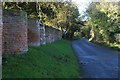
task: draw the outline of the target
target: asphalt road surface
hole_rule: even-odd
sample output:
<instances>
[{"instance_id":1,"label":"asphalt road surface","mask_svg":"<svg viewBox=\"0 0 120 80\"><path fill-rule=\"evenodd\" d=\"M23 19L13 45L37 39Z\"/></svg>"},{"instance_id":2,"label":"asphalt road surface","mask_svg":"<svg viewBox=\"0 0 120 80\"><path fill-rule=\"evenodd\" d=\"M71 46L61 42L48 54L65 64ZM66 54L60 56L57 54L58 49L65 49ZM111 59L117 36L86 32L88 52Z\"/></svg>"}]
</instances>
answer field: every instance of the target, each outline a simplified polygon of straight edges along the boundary
<instances>
[{"instance_id":1,"label":"asphalt road surface","mask_svg":"<svg viewBox=\"0 0 120 80\"><path fill-rule=\"evenodd\" d=\"M118 64L118 58L120 58L120 52L114 51L104 47L102 47L96 44L94 44L90 42L85 38L81 38L83 39L76 40L72 42L72 47L76 55L76 56L78 59L80 65L81 75L82 78L118 78L120 70L118 66L119 62Z\"/></svg>"}]
</instances>

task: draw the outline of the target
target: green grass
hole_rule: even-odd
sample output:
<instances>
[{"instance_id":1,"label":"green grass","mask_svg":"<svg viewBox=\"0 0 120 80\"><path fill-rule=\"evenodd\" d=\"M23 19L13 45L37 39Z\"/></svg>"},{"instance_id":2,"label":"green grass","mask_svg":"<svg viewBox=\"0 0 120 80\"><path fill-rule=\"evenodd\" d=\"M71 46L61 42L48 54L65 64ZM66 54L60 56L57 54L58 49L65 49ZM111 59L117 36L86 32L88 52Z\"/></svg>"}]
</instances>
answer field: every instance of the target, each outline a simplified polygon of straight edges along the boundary
<instances>
[{"instance_id":1,"label":"green grass","mask_svg":"<svg viewBox=\"0 0 120 80\"><path fill-rule=\"evenodd\" d=\"M28 52L24 54L14 55L3 55L3 65L2 74L3 78L78 78L80 75L79 71L79 67L75 56L71 48L71 43L65 40L61 40L50 44L43 45L39 47L30 47Z\"/></svg>"}]
</instances>

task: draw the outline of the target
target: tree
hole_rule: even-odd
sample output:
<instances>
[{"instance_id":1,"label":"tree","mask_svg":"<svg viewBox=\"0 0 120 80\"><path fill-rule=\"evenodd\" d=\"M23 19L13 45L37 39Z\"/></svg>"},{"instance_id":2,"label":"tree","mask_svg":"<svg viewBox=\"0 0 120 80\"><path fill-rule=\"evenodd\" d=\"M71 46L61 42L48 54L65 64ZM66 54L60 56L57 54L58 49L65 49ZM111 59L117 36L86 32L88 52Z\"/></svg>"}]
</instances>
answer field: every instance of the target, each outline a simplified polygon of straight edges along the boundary
<instances>
[{"instance_id":1,"label":"tree","mask_svg":"<svg viewBox=\"0 0 120 80\"><path fill-rule=\"evenodd\" d=\"M64 1L66 2L56 2L58 3L54 2L17 2L19 3L15 2L11 2L13 3L8 2L4 2L3 5L4 8L7 9L22 10L27 12L28 16L28 17L32 18L30 17L34 18L33 17L39 18L43 25L51 26L55 28L60 29L62 33L66 35L65 33L70 34L66 37L72 38L74 34L74 32L78 29L79 29L80 26L79 26L78 22L81 22L78 20L79 14L79 12L77 6L73 4L69 1Z\"/></svg>"},{"instance_id":2,"label":"tree","mask_svg":"<svg viewBox=\"0 0 120 80\"><path fill-rule=\"evenodd\" d=\"M95 3L92 3L89 8L88 11L89 15L91 19L90 21L91 21L93 28L94 29L92 29L95 35L95 36L94 40L96 41L108 43L112 43L116 41L115 36L114 38L114 34L119 28L120 30L120 22L119 24L120 19L119 15L120 15L118 12L119 6L120 3L110 2L99 2Z\"/></svg>"}]
</instances>

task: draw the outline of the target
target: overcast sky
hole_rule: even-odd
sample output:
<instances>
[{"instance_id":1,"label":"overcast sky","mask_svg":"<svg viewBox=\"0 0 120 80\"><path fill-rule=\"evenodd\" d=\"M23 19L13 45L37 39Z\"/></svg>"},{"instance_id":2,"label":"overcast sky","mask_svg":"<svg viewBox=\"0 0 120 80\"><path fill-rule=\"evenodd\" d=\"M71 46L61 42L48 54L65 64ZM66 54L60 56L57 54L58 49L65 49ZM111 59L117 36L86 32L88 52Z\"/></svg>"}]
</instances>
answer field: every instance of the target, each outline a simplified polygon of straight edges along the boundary
<instances>
[{"instance_id":1,"label":"overcast sky","mask_svg":"<svg viewBox=\"0 0 120 80\"><path fill-rule=\"evenodd\" d=\"M76 4L78 6L79 12L80 13L84 12L88 6L90 4L91 0L72 0L72 2Z\"/></svg>"},{"instance_id":2,"label":"overcast sky","mask_svg":"<svg viewBox=\"0 0 120 80\"><path fill-rule=\"evenodd\" d=\"M90 3L93 2L99 2L103 0L70 0L77 5L80 13L81 13L86 10L84 9L87 8ZM104 2L119 2L120 0L104 0Z\"/></svg>"}]
</instances>

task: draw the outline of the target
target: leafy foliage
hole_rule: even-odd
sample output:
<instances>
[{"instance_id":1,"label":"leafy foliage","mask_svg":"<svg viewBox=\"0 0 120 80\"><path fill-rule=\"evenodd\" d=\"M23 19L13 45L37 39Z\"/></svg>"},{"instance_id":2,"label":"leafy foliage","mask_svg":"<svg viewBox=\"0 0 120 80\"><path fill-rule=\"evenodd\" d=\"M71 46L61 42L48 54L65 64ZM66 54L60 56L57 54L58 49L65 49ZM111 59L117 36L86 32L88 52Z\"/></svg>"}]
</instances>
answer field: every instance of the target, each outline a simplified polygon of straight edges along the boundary
<instances>
[{"instance_id":1,"label":"leafy foliage","mask_svg":"<svg viewBox=\"0 0 120 80\"><path fill-rule=\"evenodd\" d=\"M120 13L118 12L119 10L119 6L120 2L117 3L113 2L96 2L98 3L93 3L89 6L88 13L91 19L90 22L92 23L90 24L92 28L92 31L94 34L93 40L99 42L103 42L107 44L112 43L118 43L118 42L115 36L117 31L120 29L120 15L119 17Z\"/></svg>"},{"instance_id":2,"label":"leafy foliage","mask_svg":"<svg viewBox=\"0 0 120 80\"><path fill-rule=\"evenodd\" d=\"M3 3L3 7L6 9L23 10L27 12L29 18L30 17L35 17L39 18L42 24L54 27L55 28L60 29L64 35L68 35L63 37L65 37L72 38L74 34L74 32L80 28L80 26L78 22L80 22L79 18L78 20L79 14L79 13L78 9L76 5L71 3L70 1L66 1L64 2L56 2L58 3L54 2L17 2L19 3L14 2L10 3L12 2L5 2Z\"/></svg>"}]
</instances>

